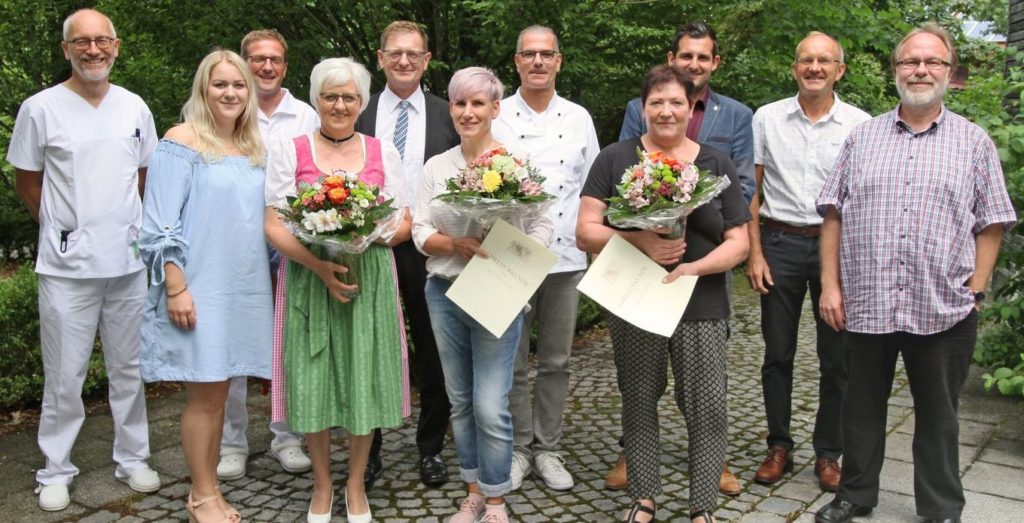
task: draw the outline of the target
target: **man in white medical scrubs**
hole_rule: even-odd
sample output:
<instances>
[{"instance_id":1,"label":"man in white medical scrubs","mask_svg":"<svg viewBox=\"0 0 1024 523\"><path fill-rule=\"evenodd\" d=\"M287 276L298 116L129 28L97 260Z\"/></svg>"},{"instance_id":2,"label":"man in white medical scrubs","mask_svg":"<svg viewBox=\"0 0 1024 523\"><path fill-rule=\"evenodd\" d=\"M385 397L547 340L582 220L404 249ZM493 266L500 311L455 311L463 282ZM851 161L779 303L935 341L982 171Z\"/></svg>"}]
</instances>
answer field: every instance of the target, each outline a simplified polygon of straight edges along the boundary
<instances>
[{"instance_id":1,"label":"man in white medical scrubs","mask_svg":"<svg viewBox=\"0 0 1024 523\"><path fill-rule=\"evenodd\" d=\"M119 52L120 42L110 19L95 10L81 9L65 19L61 46L73 69L70 80L35 94L20 106L6 160L16 168L16 190L39 225L37 268L39 283L40 336L45 380L38 439L46 465L36 472L40 509L51 511L64 510L70 503L68 487L79 470L70 462L70 453L85 417L81 391L98 326L109 380L109 399L114 426L113 457L117 465L114 475L139 493L159 490L160 478L146 463L150 455L145 399L139 368L140 331L146 288L146 274L137 246L141 220L141 197L147 162L158 140L152 114L141 98L109 82L108 75Z\"/></svg>"}]
</instances>

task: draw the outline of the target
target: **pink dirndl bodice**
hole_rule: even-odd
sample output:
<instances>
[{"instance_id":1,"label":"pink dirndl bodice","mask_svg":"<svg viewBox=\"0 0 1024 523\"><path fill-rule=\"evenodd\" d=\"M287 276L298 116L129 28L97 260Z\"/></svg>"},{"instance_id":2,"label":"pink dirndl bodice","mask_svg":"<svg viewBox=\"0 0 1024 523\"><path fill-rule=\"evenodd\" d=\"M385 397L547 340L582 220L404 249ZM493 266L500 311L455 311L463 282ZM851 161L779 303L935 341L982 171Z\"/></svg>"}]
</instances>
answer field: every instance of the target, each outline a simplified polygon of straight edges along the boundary
<instances>
[{"instance_id":1,"label":"pink dirndl bodice","mask_svg":"<svg viewBox=\"0 0 1024 523\"><path fill-rule=\"evenodd\" d=\"M286 286L288 259L282 255L277 277L277 284L274 294L274 316L271 395L271 422L283 422L287 420L287 412L285 394L285 373L283 363L283 337L285 314ZM297 165L295 175L296 186L300 183L314 184L325 174L316 166L308 135L301 135L293 139L295 145ZM385 177L381 151L381 142L373 137L362 135L364 141L365 165L358 175L359 180L380 187L384 187ZM402 363L402 380L403 416L407 417L411 415L408 356L404 317L400 304L396 313L402 326L401 333ZM398 280L393 253L391 255L392 279L397 290Z\"/></svg>"}]
</instances>

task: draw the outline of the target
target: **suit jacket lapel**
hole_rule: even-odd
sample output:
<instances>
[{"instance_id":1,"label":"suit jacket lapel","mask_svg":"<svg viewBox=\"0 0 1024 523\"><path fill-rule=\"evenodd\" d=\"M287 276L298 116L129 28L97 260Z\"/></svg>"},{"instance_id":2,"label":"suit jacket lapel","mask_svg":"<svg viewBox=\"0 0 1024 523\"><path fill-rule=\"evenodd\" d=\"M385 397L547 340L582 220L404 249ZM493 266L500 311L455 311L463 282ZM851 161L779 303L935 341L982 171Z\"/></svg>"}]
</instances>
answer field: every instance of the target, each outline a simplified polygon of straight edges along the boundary
<instances>
[{"instance_id":1,"label":"suit jacket lapel","mask_svg":"<svg viewBox=\"0 0 1024 523\"><path fill-rule=\"evenodd\" d=\"M379 104L380 92L371 96L370 100L367 106L360 115L357 121L355 130L365 135L372 136L376 136L376 123L377 109Z\"/></svg>"},{"instance_id":2,"label":"suit jacket lapel","mask_svg":"<svg viewBox=\"0 0 1024 523\"><path fill-rule=\"evenodd\" d=\"M721 106L720 101L717 95L714 91L710 91L708 97L707 103L705 107L704 115L698 135L698 142L706 142L712 131L721 112Z\"/></svg>"}]
</instances>

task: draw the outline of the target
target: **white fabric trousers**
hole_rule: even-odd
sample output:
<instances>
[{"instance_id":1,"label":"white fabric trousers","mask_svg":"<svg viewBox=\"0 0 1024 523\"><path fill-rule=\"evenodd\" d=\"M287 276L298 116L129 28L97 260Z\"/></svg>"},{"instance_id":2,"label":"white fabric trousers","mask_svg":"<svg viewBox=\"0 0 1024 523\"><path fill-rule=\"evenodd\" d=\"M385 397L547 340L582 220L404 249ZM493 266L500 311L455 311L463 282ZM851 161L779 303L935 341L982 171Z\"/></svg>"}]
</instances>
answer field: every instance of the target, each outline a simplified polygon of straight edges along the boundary
<instances>
[{"instance_id":1,"label":"white fabric trousers","mask_svg":"<svg viewBox=\"0 0 1024 523\"><path fill-rule=\"evenodd\" d=\"M145 398L139 367L140 333L146 290L146 270L113 278L79 279L39 275L40 336L45 381L37 442L45 459L45 467L37 471L36 480L42 484L69 484L79 471L70 461L70 453L84 420L85 413L81 394L98 326L103 349L105 366L109 381L108 396L114 427L113 458L117 464L115 476L124 479L145 466L150 455Z\"/></svg>"},{"instance_id":2,"label":"white fabric trousers","mask_svg":"<svg viewBox=\"0 0 1024 523\"><path fill-rule=\"evenodd\" d=\"M248 445L246 435L248 424L248 419L246 403L248 385L246 376L237 376L230 379L229 392L226 404L221 445L221 454L231 451L241 450L248 454ZM273 445L278 447L290 444L301 444L304 439L302 435L291 431L286 421L269 423L269 428L274 435Z\"/></svg>"}]
</instances>

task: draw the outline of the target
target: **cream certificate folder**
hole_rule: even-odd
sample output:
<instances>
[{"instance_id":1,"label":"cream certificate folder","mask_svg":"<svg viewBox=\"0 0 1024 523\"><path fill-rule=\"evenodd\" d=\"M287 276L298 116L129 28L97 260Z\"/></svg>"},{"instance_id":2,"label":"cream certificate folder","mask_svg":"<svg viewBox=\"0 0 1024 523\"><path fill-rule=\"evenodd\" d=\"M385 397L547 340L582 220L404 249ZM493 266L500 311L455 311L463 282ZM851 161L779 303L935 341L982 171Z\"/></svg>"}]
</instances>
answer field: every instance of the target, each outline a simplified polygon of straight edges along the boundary
<instances>
[{"instance_id":1,"label":"cream certificate folder","mask_svg":"<svg viewBox=\"0 0 1024 523\"><path fill-rule=\"evenodd\" d=\"M557 256L541 244L502 220L497 220L481 245L489 254L489 258L473 257L447 291L446 296L496 337L501 337L516 316L524 307L557 261Z\"/></svg>"},{"instance_id":2,"label":"cream certificate folder","mask_svg":"<svg viewBox=\"0 0 1024 523\"><path fill-rule=\"evenodd\" d=\"M615 234L594 261L577 287L582 292L617 316L644 330L667 337L673 333L687 306L697 281L698 276L682 276L670 284L661 282L668 272L627 241Z\"/></svg>"}]
</instances>

